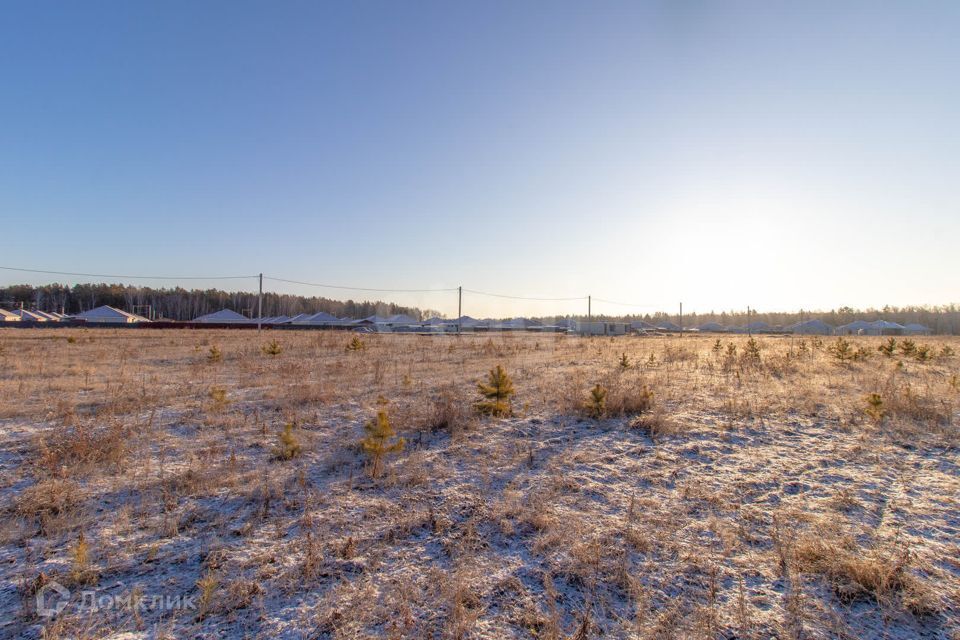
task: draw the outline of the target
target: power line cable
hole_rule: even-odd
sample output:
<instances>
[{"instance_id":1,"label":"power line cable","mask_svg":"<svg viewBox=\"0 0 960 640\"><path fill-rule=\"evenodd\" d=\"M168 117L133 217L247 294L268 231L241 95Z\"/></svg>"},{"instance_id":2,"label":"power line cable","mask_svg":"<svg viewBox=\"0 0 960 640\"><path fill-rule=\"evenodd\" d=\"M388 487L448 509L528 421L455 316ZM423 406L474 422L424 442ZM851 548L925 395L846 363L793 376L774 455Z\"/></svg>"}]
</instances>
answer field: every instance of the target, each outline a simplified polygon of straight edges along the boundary
<instances>
[{"instance_id":1,"label":"power line cable","mask_svg":"<svg viewBox=\"0 0 960 640\"><path fill-rule=\"evenodd\" d=\"M256 279L259 275L213 276L163 276L119 274L104 274L47 270L0 266L0 270L53 275L125 279L162 280L237 280ZM321 288L342 290L387 293L421 293L456 292L458 288L383 288L351 286L309 282L264 275L264 280ZM463 288L463 292L504 299L531 301L566 302L587 300L589 296L560 297L519 296ZM645 308L656 308L656 305L650 305L620 302L594 297L592 301L628 307Z\"/></svg>"},{"instance_id":2,"label":"power line cable","mask_svg":"<svg viewBox=\"0 0 960 640\"><path fill-rule=\"evenodd\" d=\"M232 276L155 276L133 275L101 274L69 272L21 268L0 266L0 270L57 275L127 279L181 280L216 280L239 279L250 279L257 278L257 275Z\"/></svg>"},{"instance_id":3,"label":"power line cable","mask_svg":"<svg viewBox=\"0 0 960 640\"><path fill-rule=\"evenodd\" d=\"M609 300L593 297L593 301L616 305L621 306L629 307L646 308L657 308L659 305L640 304L620 302Z\"/></svg>"},{"instance_id":4,"label":"power line cable","mask_svg":"<svg viewBox=\"0 0 960 640\"><path fill-rule=\"evenodd\" d=\"M542 297L536 297L518 296L486 292L464 288L463 291L475 294L493 297L520 300L545 301L580 301L587 300L587 296L573 297L560 297L556 298Z\"/></svg>"},{"instance_id":5,"label":"power line cable","mask_svg":"<svg viewBox=\"0 0 960 640\"><path fill-rule=\"evenodd\" d=\"M313 287L347 290L378 292L409 293L440 292L455 292L458 288L422 289L404 289L382 288L359 287L314 283L294 280L269 276L264 275L264 279L274 281Z\"/></svg>"}]
</instances>

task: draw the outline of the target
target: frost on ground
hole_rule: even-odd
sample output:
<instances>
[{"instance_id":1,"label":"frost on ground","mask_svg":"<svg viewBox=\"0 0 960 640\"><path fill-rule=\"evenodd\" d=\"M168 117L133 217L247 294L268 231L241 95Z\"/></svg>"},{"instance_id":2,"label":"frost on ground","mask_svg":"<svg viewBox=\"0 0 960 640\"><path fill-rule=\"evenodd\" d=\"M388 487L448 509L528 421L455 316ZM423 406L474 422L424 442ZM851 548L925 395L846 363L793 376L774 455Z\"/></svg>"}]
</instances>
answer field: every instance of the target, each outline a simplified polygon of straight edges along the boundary
<instances>
[{"instance_id":1,"label":"frost on ground","mask_svg":"<svg viewBox=\"0 0 960 640\"><path fill-rule=\"evenodd\" d=\"M346 349L353 335L337 332L147 331L6 329L0 340L0 638L361 638L960 638L960 491L956 338L927 338L925 356L900 344L889 357L876 350L886 339L860 337L838 352L835 338L717 337L587 339L563 336L364 336L362 348ZM385 472L375 479L360 444L364 427L382 408L406 444L402 452L385 455ZM499 363L514 380L513 416L478 416L476 382ZM600 418L585 403L597 383L608 394ZM56 616L37 611L37 595L66 605ZM297 451L280 440L287 424ZM53 582L70 589L69 598L51 591ZM281 353L264 352L269 336Z\"/></svg>"}]
</instances>

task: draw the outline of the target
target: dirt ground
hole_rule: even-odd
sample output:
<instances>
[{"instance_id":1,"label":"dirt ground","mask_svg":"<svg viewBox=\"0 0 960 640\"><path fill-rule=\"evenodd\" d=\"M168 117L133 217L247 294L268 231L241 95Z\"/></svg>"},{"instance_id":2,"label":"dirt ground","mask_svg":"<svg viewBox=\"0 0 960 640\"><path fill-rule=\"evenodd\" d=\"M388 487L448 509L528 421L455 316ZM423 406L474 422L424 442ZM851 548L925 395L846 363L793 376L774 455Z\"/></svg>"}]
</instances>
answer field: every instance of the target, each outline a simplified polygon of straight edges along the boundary
<instances>
[{"instance_id":1,"label":"dirt ground","mask_svg":"<svg viewBox=\"0 0 960 640\"><path fill-rule=\"evenodd\" d=\"M888 338L790 336L578 337L558 335L360 335L343 332L68 329L0 331L0 638L960 638L959 338L896 338L888 355ZM513 381L508 415L483 415L477 385L499 364ZM366 427L380 410L405 443L400 451L384 451L376 478Z\"/></svg>"}]
</instances>

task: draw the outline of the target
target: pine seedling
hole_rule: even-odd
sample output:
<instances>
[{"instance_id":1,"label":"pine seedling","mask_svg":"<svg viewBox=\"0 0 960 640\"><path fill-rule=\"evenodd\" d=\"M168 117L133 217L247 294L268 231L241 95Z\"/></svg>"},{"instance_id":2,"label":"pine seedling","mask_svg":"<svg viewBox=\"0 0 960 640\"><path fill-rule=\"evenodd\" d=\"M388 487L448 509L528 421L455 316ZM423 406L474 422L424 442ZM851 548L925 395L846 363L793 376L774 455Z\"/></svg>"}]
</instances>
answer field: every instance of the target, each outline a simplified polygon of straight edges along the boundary
<instances>
[{"instance_id":1,"label":"pine seedling","mask_svg":"<svg viewBox=\"0 0 960 640\"><path fill-rule=\"evenodd\" d=\"M404 437L398 438L395 431L389 421L386 409L380 409L374 419L364 425L367 436L360 441L362 449L370 458L370 474L373 479L381 475L384 457L388 455L403 450L405 443Z\"/></svg>"},{"instance_id":2,"label":"pine seedling","mask_svg":"<svg viewBox=\"0 0 960 640\"><path fill-rule=\"evenodd\" d=\"M722 343L721 339L718 338L715 342L712 347L712 350L714 354L719 354L722 350Z\"/></svg>"},{"instance_id":3,"label":"pine seedling","mask_svg":"<svg viewBox=\"0 0 960 640\"><path fill-rule=\"evenodd\" d=\"M200 593L197 617L197 620L202 620L209 611L216 590L219 584L219 582L213 573L209 571L197 581L196 585Z\"/></svg>"},{"instance_id":4,"label":"pine seedling","mask_svg":"<svg viewBox=\"0 0 960 640\"><path fill-rule=\"evenodd\" d=\"M71 566L70 575L73 582L77 584L89 584L95 582L97 577L95 573L90 567L90 546L82 532L81 532L76 542L70 549Z\"/></svg>"},{"instance_id":5,"label":"pine seedling","mask_svg":"<svg viewBox=\"0 0 960 640\"><path fill-rule=\"evenodd\" d=\"M948 358L954 356L954 350L948 345L943 345L940 351L939 356L942 358Z\"/></svg>"},{"instance_id":6,"label":"pine seedling","mask_svg":"<svg viewBox=\"0 0 960 640\"><path fill-rule=\"evenodd\" d=\"M880 422L886 413L881 395L877 393L872 393L866 396L866 400L867 406L865 410L866 414L877 423Z\"/></svg>"},{"instance_id":7,"label":"pine seedling","mask_svg":"<svg viewBox=\"0 0 960 640\"><path fill-rule=\"evenodd\" d=\"M745 347L744 354L745 359L756 364L760 364L761 360L761 350L758 341L752 337L750 337L747 342Z\"/></svg>"},{"instance_id":8,"label":"pine seedling","mask_svg":"<svg viewBox=\"0 0 960 640\"><path fill-rule=\"evenodd\" d=\"M270 356L276 356L282 353L283 349L281 345L274 339L269 343L263 346L262 349L263 353Z\"/></svg>"},{"instance_id":9,"label":"pine seedling","mask_svg":"<svg viewBox=\"0 0 960 640\"><path fill-rule=\"evenodd\" d=\"M626 353L622 353L622 354L618 362L619 366L621 370L626 370L631 368L632 364Z\"/></svg>"},{"instance_id":10,"label":"pine seedling","mask_svg":"<svg viewBox=\"0 0 960 640\"><path fill-rule=\"evenodd\" d=\"M207 356L208 361L212 363L216 363L222 361L222 353L218 346L214 345L209 348L209 352Z\"/></svg>"},{"instance_id":11,"label":"pine seedling","mask_svg":"<svg viewBox=\"0 0 960 640\"><path fill-rule=\"evenodd\" d=\"M279 460L289 460L299 456L302 451L302 447L293 431L294 427L294 423L288 423L284 426L284 430L278 435L278 443L273 450L275 458Z\"/></svg>"},{"instance_id":12,"label":"pine seedling","mask_svg":"<svg viewBox=\"0 0 960 640\"><path fill-rule=\"evenodd\" d=\"M477 403L476 407L479 413L486 415L507 416L511 414L510 397L515 393L512 381L500 364L488 374L488 383L478 382L478 391L486 399Z\"/></svg>"},{"instance_id":13,"label":"pine seedling","mask_svg":"<svg viewBox=\"0 0 960 640\"><path fill-rule=\"evenodd\" d=\"M595 419L602 418L606 412L606 402L607 390L597 383L594 388L591 389L588 400L586 404L586 408L590 416Z\"/></svg>"},{"instance_id":14,"label":"pine seedling","mask_svg":"<svg viewBox=\"0 0 960 640\"><path fill-rule=\"evenodd\" d=\"M634 410L638 413L642 413L652 409L654 401L654 392L645 384L644 384L638 397L634 405Z\"/></svg>"},{"instance_id":15,"label":"pine seedling","mask_svg":"<svg viewBox=\"0 0 960 640\"><path fill-rule=\"evenodd\" d=\"M837 341L828 348L829 352L839 361L843 363L853 359L855 355L851 343L842 337L838 337Z\"/></svg>"},{"instance_id":16,"label":"pine seedling","mask_svg":"<svg viewBox=\"0 0 960 640\"><path fill-rule=\"evenodd\" d=\"M923 362L930 361L933 357L933 352L930 346L925 344L917 346L914 352L914 356L918 361Z\"/></svg>"},{"instance_id":17,"label":"pine seedling","mask_svg":"<svg viewBox=\"0 0 960 640\"><path fill-rule=\"evenodd\" d=\"M209 396L212 402L214 411L220 411L228 404L226 388L221 387L212 387L209 392Z\"/></svg>"},{"instance_id":18,"label":"pine seedling","mask_svg":"<svg viewBox=\"0 0 960 640\"><path fill-rule=\"evenodd\" d=\"M888 358L893 356L894 353L897 346L897 342L895 338L891 337L885 343L878 346L878 351Z\"/></svg>"},{"instance_id":19,"label":"pine seedling","mask_svg":"<svg viewBox=\"0 0 960 640\"><path fill-rule=\"evenodd\" d=\"M357 352L364 351L366 347L365 343L357 336L353 336L352 340L348 344L346 347L347 351Z\"/></svg>"},{"instance_id":20,"label":"pine seedling","mask_svg":"<svg viewBox=\"0 0 960 640\"><path fill-rule=\"evenodd\" d=\"M908 357L914 355L916 349L916 345L914 341L908 339L904 339L899 345L899 347L901 354Z\"/></svg>"}]
</instances>

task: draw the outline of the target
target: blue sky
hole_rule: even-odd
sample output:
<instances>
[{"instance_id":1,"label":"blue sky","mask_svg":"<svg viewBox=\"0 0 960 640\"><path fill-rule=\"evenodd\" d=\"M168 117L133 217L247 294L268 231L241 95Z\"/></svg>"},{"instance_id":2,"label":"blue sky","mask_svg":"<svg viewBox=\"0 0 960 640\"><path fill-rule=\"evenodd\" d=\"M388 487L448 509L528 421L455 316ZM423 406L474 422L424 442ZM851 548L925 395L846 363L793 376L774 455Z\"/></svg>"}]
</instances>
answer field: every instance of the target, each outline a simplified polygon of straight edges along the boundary
<instances>
[{"instance_id":1,"label":"blue sky","mask_svg":"<svg viewBox=\"0 0 960 640\"><path fill-rule=\"evenodd\" d=\"M781 309L956 302L960 227L960 3L595 2L210 2L5 2L0 32L0 219L3 233L2 265L67 271L185 275L265 273L298 280L391 288L465 287L511 294L556 297L587 295L672 310L681 299L689 310L744 308ZM578 311L579 303L522 303L467 295L465 313L515 315ZM456 312L449 294L382 295L388 299ZM347 293L271 283L270 289L344 297ZM0 282L46 282L52 278L0 272Z\"/></svg>"}]
</instances>

